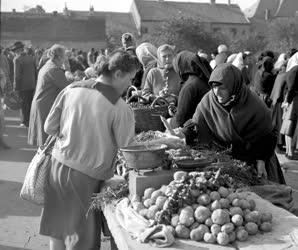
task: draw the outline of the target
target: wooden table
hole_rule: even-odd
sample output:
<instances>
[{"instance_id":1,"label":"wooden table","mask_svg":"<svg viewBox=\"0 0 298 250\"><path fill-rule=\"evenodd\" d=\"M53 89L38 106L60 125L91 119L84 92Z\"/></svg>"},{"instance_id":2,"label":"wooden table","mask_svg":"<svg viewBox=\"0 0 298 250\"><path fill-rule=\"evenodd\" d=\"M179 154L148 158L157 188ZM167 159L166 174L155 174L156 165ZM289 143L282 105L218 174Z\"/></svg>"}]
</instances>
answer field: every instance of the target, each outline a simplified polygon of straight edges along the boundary
<instances>
[{"instance_id":1,"label":"wooden table","mask_svg":"<svg viewBox=\"0 0 298 250\"><path fill-rule=\"evenodd\" d=\"M251 250L280 250L284 249L289 250L298 250L298 217L283 209L275 206L271 203L263 199L254 193L246 192L247 197L255 200L257 210L261 211L271 212L273 216L273 231L266 233L259 233L254 236L250 236L247 242L240 242L238 241L232 245L228 246L221 246L214 244L210 244L188 240L176 239L174 244L170 247L161 249L170 250L179 250L183 249L188 250L226 250L230 249ZM106 218L109 227L119 250L156 250L161 248L152 247L148 244L143 244L131 238L131 237L119 224L116 218L114 205L107 205L103 207L103 212ZM119 183L120 179L116 179L112 178L106 185L114 185L115 183Z\"/></svg>"}]
</instances>

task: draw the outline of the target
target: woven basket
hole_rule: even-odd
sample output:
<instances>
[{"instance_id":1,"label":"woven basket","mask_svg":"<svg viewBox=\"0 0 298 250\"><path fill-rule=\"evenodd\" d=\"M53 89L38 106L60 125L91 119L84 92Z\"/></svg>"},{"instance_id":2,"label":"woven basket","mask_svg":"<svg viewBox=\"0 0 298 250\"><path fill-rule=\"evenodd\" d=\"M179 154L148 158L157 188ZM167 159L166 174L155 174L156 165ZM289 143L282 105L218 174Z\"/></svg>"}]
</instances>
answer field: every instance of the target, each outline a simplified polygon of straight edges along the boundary
<instances>
[{"instance_id":1,"label":"woven basket","mask_svg":"<svg viewBox=\"0 0 298 250\"><path fill-rule=\"evenodd\" d=\"M160 116L168 117L168 101L161 97L156 98L152 103L151 105L147 104L147 100L142 97L143 96L134 95L129 98L128 97L127 103L133 104L130 101L137 98L139 107L134 107L132 104L131 106L134 112L135 122L136 122L135 127L135 133L139 133L143 131L156 130L162 131L166 130L160 118ZM142 102L144 103L140 103L140 100L144 101Z\"/></svg>"}]
</instances>

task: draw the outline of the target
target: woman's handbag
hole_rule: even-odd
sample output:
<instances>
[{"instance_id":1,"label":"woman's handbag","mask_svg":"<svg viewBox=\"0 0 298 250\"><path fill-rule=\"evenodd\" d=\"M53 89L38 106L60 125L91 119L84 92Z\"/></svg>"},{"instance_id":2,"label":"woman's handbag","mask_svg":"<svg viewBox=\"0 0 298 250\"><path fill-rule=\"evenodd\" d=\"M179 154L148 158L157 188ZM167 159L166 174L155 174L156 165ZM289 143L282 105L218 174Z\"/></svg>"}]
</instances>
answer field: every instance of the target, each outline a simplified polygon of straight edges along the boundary
<instances>
[{"instance_id":1,"label":"woman's handbag","mask_svg":"<svg viewBox=\"0 0 298 250\"><path fill-rule=\"evenodd\" d=\"M37 205L44 205L44 190L47 184L48 179L48 175L50 168L51 156L51 152L56 138L52 136L49 136L46 141L44 145L38 148L37 152L31 161L27 170L22 188L20 194L21 198Z\"/></svg>"}]
</instances>

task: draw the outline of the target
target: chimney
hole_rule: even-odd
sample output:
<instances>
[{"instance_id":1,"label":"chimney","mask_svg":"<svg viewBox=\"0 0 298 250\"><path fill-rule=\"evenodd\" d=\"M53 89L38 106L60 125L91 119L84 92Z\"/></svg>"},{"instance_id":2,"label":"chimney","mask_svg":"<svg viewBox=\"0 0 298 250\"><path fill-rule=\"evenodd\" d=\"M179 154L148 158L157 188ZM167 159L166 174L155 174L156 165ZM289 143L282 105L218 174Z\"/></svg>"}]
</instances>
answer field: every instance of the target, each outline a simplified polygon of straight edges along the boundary
<instances>
[{"instance_id":1,"label":"chimney","mask_svg":"<svg viewBox=\"0 0 298 250\"><path fill-rule=\"evenodd\" d=\"M89 8L89 14L92 15L94 14L94 6L91 5Z\"/></svg>"},{"instance_id":2,"label":"chimney","mask_svg":"<svg viewBox=\"0 0 298 250\"><path fill-rule=\"evenodd\" d=\"M65 16L69 16L70 14L70 13L67 7L67 6L66 2L63 10L63 13Z\"/></svg>"},{"instance_id":3,"label":"chimney","mask_svg":"<svg viewBox=\"0 0 298 250\"><path fill-rule=\"evenodd\" d=\"M210 0L210 4L212 5L216 4L216 0Z\"/></svg>"},{"instance_id":4,"label":"chimney","mask_svg":"<svg viewBox=\"0 0 298 250\"><path fill-rule=\"evenodd\" d=\"M16 13L16 9L14 7L12 10L12 13Z\"/></svg>"},{"instance_id":5,"label":"chimney","mask_svg":"<svg viewBox=\"0 0 298 250\"><path fill-rule=\"evenodd\" d=\"M228 0L228 5L231 5L231 0Z\"/></svg>"},{"instance_id":6,"label":"chimney","mask_svg":"<svg viewBox=\"0 0 298 250\"><path fill-rule=\"evenodd\" d=\"M57 11L53 11L53 16L57 16L58 12Z\"/></svg>"}]
</instances>

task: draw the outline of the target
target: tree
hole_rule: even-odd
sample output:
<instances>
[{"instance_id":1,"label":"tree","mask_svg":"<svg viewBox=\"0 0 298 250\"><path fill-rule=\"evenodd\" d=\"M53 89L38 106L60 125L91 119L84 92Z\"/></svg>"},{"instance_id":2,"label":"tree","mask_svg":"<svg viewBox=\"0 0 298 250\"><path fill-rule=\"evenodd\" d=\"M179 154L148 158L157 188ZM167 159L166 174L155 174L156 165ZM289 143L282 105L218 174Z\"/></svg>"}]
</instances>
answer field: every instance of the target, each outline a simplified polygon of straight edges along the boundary
<instances>
[{"instance_id":1,"label":"tree","mask_svg":"<svg viewBox=\"0 0 298 250\"><path fill-rule=\"evenodd\" d=\"M24 12L28 13L37 14L41 14L45 13L45 11L41 5L36 5L36 7L27 8L29 7L27 6L26 5L26 10Z\"/></svg>"},{"instance_id":2,"label":"tree","mask_svg":"<svg viewBox=\"0 0 298 250\"><path fill-rule=\"evenodd\" d=\"M298 20L297 16L292 18L282 19L277 19L271 22L268 27L267 42L268 40L268 48L280 53L288 51L289 49L297 46L298 40Z\"/></svg>"},{"instance_id":3,"label":"tree","mask_svg":"<svg viewBox=\"0 0 298 250\"><path fill-rule=\"evenodd\" d=\"M142 37L140 41L145 41L150 42L154 44L159 45L167 43L170 44L175 45L178 51L183 50L188 50L196 52L200 49L209 53L214 50L217 46L223 39L219 38L207 31L206 26L197 19L180 17L178 18L174 18L164 22L163 24L154 30L152 34L147 34Z\"/></svg>"},{"instance_id":4,"label":"tree","mask_svg":"<svg viewBox=\"0 0 298 250\"><path fill-rule=\"evenodd\" d=\"M238 38L234 39L228 39L227 44L229 44L229 48L231 52L237 52L245 50L250 51L254 53L258 52L262 50L266 47L267 43L267 41L266 37L262 36L261 34L252 31L246 36L242 36Z\"/></svg>"}]
</instances>

